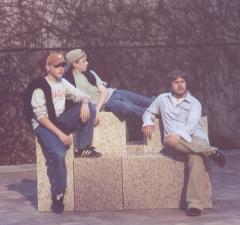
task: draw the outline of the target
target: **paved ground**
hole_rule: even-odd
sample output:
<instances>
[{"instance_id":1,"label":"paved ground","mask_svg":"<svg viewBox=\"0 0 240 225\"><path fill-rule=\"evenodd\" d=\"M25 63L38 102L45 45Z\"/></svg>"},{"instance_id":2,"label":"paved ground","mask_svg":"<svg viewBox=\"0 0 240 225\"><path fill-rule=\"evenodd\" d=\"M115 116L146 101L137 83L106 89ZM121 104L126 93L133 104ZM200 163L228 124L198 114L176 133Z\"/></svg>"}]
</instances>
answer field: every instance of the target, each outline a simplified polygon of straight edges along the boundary
<instances>
[{"instance_id":1,"label":"paved ground","mask_svg":"<svg viewBox=\"0 0 240 225\"><path fill-rule=\"evenodd\" d=\"M0 167L0 225L57 225L134 225L240 225L240 150L236 151L225 151L227 158L227 165L224 169L220 169L213 165L214 209L205 209L201 217L193 218L188 218L183 211L176 209L146 210L130 210L122 212L117 211L111 212L81 213L79 212L67 212L60 215L56 215L52 213L42 212L37 212L36 181L36 172L35 165L28 165L4 167Z\"/></svg>"}]
</instances>

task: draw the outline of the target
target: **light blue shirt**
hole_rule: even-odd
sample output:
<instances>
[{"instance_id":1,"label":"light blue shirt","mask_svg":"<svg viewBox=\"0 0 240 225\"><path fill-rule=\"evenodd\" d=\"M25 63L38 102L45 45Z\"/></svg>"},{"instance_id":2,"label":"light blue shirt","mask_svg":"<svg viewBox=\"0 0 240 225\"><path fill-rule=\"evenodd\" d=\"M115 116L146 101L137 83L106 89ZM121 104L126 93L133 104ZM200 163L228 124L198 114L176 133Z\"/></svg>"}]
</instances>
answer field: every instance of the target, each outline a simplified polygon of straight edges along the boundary
<instances>
[{"instance_id":1,"label":"light blue shirt","mask_svg":"<svg viewBox=\"0 0 240 225\"><path fill-rule=\"evenodd\" d=\"M176 98L170 93L164 93L159 95L146 110L142 117L143 121L143 126L154 125L154 120L156 115L161 115L164 127L164 138L165 138L172 133L176 133L188 142L191 142L193 136L197 136L209 142L208 137L201 125L200 122L202 112L202 108L200 102L188 92L185 97L181 101L177 102Z\"/></svg>"}]
</instances>

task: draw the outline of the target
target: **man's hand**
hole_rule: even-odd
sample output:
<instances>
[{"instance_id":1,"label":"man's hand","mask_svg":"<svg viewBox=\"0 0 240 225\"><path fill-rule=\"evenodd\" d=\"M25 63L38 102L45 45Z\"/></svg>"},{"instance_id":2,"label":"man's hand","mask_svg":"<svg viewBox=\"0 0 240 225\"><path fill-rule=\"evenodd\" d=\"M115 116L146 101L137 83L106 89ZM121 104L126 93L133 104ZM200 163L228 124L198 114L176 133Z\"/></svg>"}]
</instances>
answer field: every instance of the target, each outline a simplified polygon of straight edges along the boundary
<instances>
[{"instance_id":1,"label":"man's hand","mask_svg":"<svg viewBox=\"0 0 240 225\"><path fill-rule=\"evenodd\" d=\"M69 135L64 134L66 133L60 132L59 132L58 136L62 143L66 146L70 146L72 141Z\"/></svg>"},{"instance_id":2,"label":"man's hand","mask_svg":"<svg viewBox=\"0 0 240 225\"><path fill-rule=\"evenodd\" d=\"M155 131L155 127L151 125L149 125L144 127L143 128L143 132L145 136L146 137L150 139L152 138L152 135Z\"/></svg>"},{"instance_id":3,"label":"man's hand","mask_svg":"<svg viewBox=\"0 0 240 225\"><path fill-rule=\"evenodd\" d=\"M178 143L181 138L178 134L173 133L168 136L167 137L164 142L166 142L164 143L170 146L174 146Z\"/></svg>"},{"instance_id":4,"label":"man's hand","mask_svg":"<svg viewBox=\"0 0 240 225\"><path fill-rule=\"evenodd\" d=\"M89 108L88 103L84 103L83 101L80 111L80 118L83 123L87 122L90 117L90 112Z\"/></svg>"},{"instance_id":5,"label":"man's hand","mask_svg":"<svg viewBox=\"0 0 240 225\"><path fill-rule=\"evenodd\" d=\"M47 116L43 116L45 117L42 117L38 120L41 125L47 128L57 136L60 140L67 148L71 145L72 141L70 136L65 134L64 132L57 127L51 122Z\"/></svg>"}]
</instances>

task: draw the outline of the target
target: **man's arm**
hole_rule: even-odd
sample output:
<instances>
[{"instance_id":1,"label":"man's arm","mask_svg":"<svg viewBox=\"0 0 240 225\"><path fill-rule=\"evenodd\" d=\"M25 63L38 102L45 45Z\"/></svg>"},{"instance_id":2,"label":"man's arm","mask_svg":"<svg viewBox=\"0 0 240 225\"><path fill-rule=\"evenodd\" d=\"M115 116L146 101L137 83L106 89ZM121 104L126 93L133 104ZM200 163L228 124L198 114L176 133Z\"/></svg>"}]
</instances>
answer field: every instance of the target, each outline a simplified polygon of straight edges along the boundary
<instances>
[{"instance_id":1,"label":"man's arm","mask_svg":"<svg viewBox=\"0 0 240 225\"><path fill-rule=\"evenodd\" d=\"M80 118L83 123L87 122L90 117L90 112L88 104L90 101L90 96L88 95L84 92L75 87L70 83L67 80L63 79L64 85L66 89L66 92L67 98L71 98L72 99L76 102L82 103L80 111Z\"/></svg>"},{"instance_id":2,"label":"man's arm","mask_svg":"<svg viewBox=\"0 0 240 225\"><path fill-rule=\"evenodd\" d=\"M96 80L96 85L100 93L100 97L99 100L96 105L96 111L98 112L100 111L102 107L105 102L105 101L108 96L108 92L106 86L106 82L103 81L98 75L95 71L91 70L90 71L94 76Z\"/></svg>"},{"instance_id":3,"label":"man's arm","mask_svg":"<svg viewBox=\"0 0 240 225\"><path fill-rule=\"evenodd\" d=\"M102 107L105 102L106 98L107 98L108 94L106 87L104 85L101 85L97 86L100 93L100 97L96 105L96 113L95 126L97 126L99 124L100 120L100 111Z\"/></svg>"},{"instance_id":4,"label":"man's arm","mask_svg":"<svg viewBox=\"0 0 240 225\"><path fill-rule=\"evenodd\" d=\"M160 104L161 98L159 95L146 110L143 115L142 117L143 123L143 127L142 129L144 134L147 138L151 139L152 135L153 134L155 130L155 126L154 122L156 115L160 115Z\"/></svg>"},{"instance_id":5,"label":"man's arm","mask_svg":"<svg viewBox=\"0 0 240 225\"><path fill-rule=\"evenodd\" d=\"M50 121L47 114L46 102L44 94L42 90L40 89L36 89L33 93L31 101L31 106L32 104L34 114L37 121L42 125L47 128L55 134L61 140L64 145L70 145L71 143L71 141L70 137L63 132Z\"/></svg>"},{"instance_id":6,"label":"man's arm","mask_svg":"<svg viewBox=\"0 0 240 225\"><path fill-rule=\"evenodd\" d=\"M97 86L97 87L100 93L100 97L99 100L96 105L96 110L99 112L100 111L102 107L105 102L106 98L107 98L108 94L107 88L103 85L101 85Z\"/></svg>"},{"instance_id":7,"label":"man's arm","mask_svg":"<svg viewBox=\"0 0 240 225\"><path fill-rule=\"evenodd\" d=\"M96 85L100 93L100 97L96 105L96 113L95 126L99 124L100 120L99 114L101 109L105 102L107 97L108 97L108 92L106 86L105 88L106 83L102 81L102 80L95 71L91 70L90 71L94 76L96 80Z\"/></svg>"}]
</instances>

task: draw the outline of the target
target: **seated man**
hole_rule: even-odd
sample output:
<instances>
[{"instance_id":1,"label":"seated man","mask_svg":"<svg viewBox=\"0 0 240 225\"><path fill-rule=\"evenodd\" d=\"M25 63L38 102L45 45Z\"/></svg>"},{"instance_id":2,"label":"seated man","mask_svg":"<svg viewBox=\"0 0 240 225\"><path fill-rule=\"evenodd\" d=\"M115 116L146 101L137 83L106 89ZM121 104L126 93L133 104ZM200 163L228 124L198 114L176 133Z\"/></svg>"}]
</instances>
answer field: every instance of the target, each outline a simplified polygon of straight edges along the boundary
<instances>
[{"instance_id":1,"label":"seated man","mask_svg":"<svg viewBox=\"0 0 240 225\"><path fill-rule=\"evenodd\" d=\"M65 160L66 151L71 143L70 133L76 131L76 150L88 157L99 157L101 154L95 151L91 145L92 143L94 122L96 113L95 108L92 104L89 103L90 99L88 95L73 86L62 77L64 72L65 61L63 56L58 53L51 53L46 60L46 76L37 78L30 83L25 93L25 109L28 117L32 122L33 129L39 141L43 147L43 152L46 159L47 171L51 187L52 201L51 210L56 213L62 213L64 209L63 199L66 187L66 180L67 174ZM65 112L65 106L66 96L77 102L76 106Z\"/></svg>"},{"instance_id":2,"label":"seated man","mask_svg":"<svg viewBox=\"0 0 240 225\"><path fill-rule=\"evenodd\" d=\"M134 119L136 118L140 120L143 113L153 100L153 97L147 97L130 91L110 88L106 88L104 83L95 72L91 70L87 70L88 65L86 53L80 49L75 49L68 52L66 56L67 62L71 65L69 70L65 73L65 77L68 81L81 90L85 91L89 96L90 94L91 99L96 106L96 118L95 125L97 125L99 121L99 113L104 106L104 110L113 113L121 119Z\"/></svg>"},{"instance_id":3,"label":"seated man","mask_svg":"<svg viewBox=\"0 0 240 225\"><path fill-rule=\"evenodd\" d=\"M186 78L186 74L179 70L174 70L169 75L169 83L171 92L160 94L148 108L143 115L143 132L146 137L151 138L152 134L154 131L154 120L156 115L161 115L164 128L164 139L163 144L168 148L170 148L177 152L178 152L188 155L189 176L186 199L188 205L186 214L189 216L196 216L200 215L203 208L202 201L199 196L202 191L199 185L201 181L198 177L199 175L199 171L205 169L205 167L203 159L211 159L217 163L222 168L225 164L225 157L218 149L210 146L207 135L202 128L200 124L200 121L202 110L200 102L194 97L190 93L187 88Z\"/></svg>"}]
</instances>

